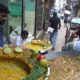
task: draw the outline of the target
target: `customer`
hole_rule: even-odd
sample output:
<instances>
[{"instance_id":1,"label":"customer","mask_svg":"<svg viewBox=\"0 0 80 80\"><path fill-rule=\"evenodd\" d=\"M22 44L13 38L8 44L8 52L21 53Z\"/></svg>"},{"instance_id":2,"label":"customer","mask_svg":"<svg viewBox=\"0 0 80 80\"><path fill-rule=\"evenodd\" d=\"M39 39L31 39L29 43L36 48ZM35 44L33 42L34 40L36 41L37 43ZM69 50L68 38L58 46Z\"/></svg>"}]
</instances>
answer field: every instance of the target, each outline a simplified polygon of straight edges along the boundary
<instances>
[{"instance_id":1,"label":"customer","mask_svg":"<svg viewBox=\"0 0 80 80\"><path fill-rule=\"evenodd\" d=\"M7 19L9 13L9 9L5 6L6 5L0 4L0 47L3 47L4 43L3 36L3 25Z\"/></svg>"},{"instance_id":2,"label":"customer","mask_svg":"<svg viewBox=\"0 0 80 80\"><path fill-rule=\"evenodd\" d=\"M56 47L56 43L57 39L58 29L60 29L61 25L60 17L59 19L56 12L55 13L54 11L53 16L54 17L50 18L50 27L54 29L55 30L51 33L50 34L50 39L52 43L52 49L53 51Z\"/></svg>"}]
</instances>

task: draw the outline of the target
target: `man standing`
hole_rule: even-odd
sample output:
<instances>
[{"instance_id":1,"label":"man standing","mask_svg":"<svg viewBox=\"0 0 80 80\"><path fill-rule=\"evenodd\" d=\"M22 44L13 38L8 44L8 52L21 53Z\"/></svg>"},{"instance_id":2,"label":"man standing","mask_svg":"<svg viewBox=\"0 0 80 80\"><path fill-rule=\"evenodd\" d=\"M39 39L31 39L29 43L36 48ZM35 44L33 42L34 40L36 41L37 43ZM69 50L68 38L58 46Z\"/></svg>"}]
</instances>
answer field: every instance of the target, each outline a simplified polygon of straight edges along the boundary
<instances>
[{"instance_id":1,"label":"man standing","mask_svg":"<svg viewBox=\"0 0 80 80\"><path fill-rule=\"evenodd\" d=\"M58 33L58 29L60 29L61 25L60 19L58 17L56 11L55 13L54 11L53 16L54 17L50 18L50 27L54 29L55 30L51 33L50 34L50 39L52 43L52 50L54 50L56 46L57 35Z\"/></svg>"},{"instance_id":2,"label":"man standing","mask_svg":"<svg viewBox=\"0 0 80 80\"><path fill-rule=\"evenodd\" d=\"M9 13L9 9L5 6L6 5L0 4L0 47L3 47L4 43L3 36L3 25L7 19Z\"/></svg>"}]
</instances>

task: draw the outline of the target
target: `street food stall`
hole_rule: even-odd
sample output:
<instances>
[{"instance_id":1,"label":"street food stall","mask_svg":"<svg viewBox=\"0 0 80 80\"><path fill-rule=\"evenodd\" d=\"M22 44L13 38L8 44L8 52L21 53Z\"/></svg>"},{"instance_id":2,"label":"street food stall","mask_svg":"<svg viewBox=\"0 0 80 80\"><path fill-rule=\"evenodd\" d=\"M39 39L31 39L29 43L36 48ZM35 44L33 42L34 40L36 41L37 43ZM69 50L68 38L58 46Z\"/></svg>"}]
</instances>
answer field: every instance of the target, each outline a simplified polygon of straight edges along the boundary
<instances>
[{"instance_id":1,"label":"street food stall","mask_svg":"<svg viewBox=\"0 0 80 80\"><path fill-rule=\"evenodd\" d=\"M46 55L40 54L41 52L40 53L41 49L44 53L45 51L50 49L51 45L50 41L44 40L32 40L30 44L30 42L28 43L29 42L22 44L26 47L25 48L24 50L23 47L19 46L12 47L11 45L4 45L4 47L2 48L0 48L0 71L1 71L0 74L0 80L6 80L4 79L8 80L10 79L13 80L48 80L48 77L50 73L50 69L48 61L45 56Z\"/></svg>"},{"instance_id":2,"label":"street food stall","mask_svg":"<svg viewBox=\"0 0 80 80\"><path fill-rule=\"evenodd\" d=\"M27 49L22 52L22 49L20 49L18 46L17 48L9 48L8 46L5 46L4 49L1 49L0 60L2 61L0 63L1 63L1 71L2 71L2 73L0 73L3 77L0 77L0 78L2 78L3 80L5 80L4 78L4 76L6 77L6 76L10 76L11 75L11 77L13 77L13 74L15 77L14 78L11 78L11 79L13 79L13 80L19 80L21 78L22 80L53 80L54 77L54 80L60 79L59 80L63 80L66 79L66 80L72 80L73 79L73 80L79 80L79 76L80 76L80 52L77 52L77 51L62 51L62 52L52 52L52 53L48 54L45 55L46 59L45 60L43 55L38 54L38 51L34 51L34 50L30 51L29 49ZM47 67L46 64L47 64L46 58L48 61L49 64ZM4 75L5 72L7 72L7 74L6 75ZM46 73L46 70L48 70L48 73ZM48 74L48 79L46 79ZM6 80L8 79L8 77L6 78ZM14 78L17 78L17 79L14 79ZM31 52L33 52L32 54ZM7 50L6 50L7 47ZM37 58L36 55L37 55ZM41 59L42 59L42 62ZM26 77L25 77L26 74ZM43 77L46 77L46 78ZM12 49L10 50L10 49ZM11 53L11 52L13 52ZM3 55L5 55L3 56ZM3 62L5 62L3 63ZM5 66L5 65L7 65ZM50 67L50 69L49 68ZM13 71L13 70L15 70ZM17 71L17 73L16 72ZM51 74L49 75L49 74ZM18 75L20 75L18 76ZM40 77L40 76L42 76ZM10 79L10 77L9 78ZM9 51L9 52L8 51ZM50 69L51 69L51 70ZM21 71L21 72L20 71ZM11 73L11 74L10 74ZM16 73L16 74L15 73ZM19 78L19 79L18 78Z\"/></svg>"},{"instance_id":3,"label":"street food stall","mask_svg":"<svg viewBox=\"0 0 80 80\"><path fill-rule=\"evenodd\" d=\"M44 43L43 39L42 41L38 40L38 42L35 46L34 42L33 40L33 42L31 40L31 43L26 43L22 45L24 46L12 46L11 42L10 44L8 44L6 43L3 48L0 48L0 72L1 70L0 75L0 80L47 80L47 79L49 75L49 69L50 71L48 61L45 57L45 55L39 53L43 52L42 51L44 52L50 49L50 43L48 41L44 41L46 42ZM23 0L19 0L20 1L19 3L18 0L16 0L14 1L15 0L10 0L9 5L10 10L11 12L9 18L9 24L7 23L9 25L7 29L9 29L9 27L9 26L13 28L14 29L10 32L13 32L14 30L14 33L16 29L19 25L19 29L21 29L17 31L20 32L24 29L24 26L25 28L24 24L23 3L22 1L25 1ZM32 27L30 26L29 28L34 31L34 28L32 23L34 23L34 21L32 21L32 18L31 21L29 21L32 25ZM35 50L32 48L38 46L38 44L40 45L38 49L36 48L38 50ZM29 47L29 48L24 45L26 44L26 45L28 44L32 47ZM10 33L9 34L9 30L8 31L5 29L8 33L8 37L6 38L8 38ZM33 14L32 16L33 20L35 20L33 17L34 17ZM13 39L16 35L13 34ZM33 43L33 44L34 46L32 46L32 42ZM30 12L34 14L34 13L30 11ZM45 44L41 44L42 42L43 43ZM3 1L5 2L7 0ZM31 17L30 15L29 19ZM30 24L28 22L26 23ZM25 48L22 47L25 46ZM17 12L15 11L18 10ZM21 12L22 10L22 14ZM31 35L30 37L32 37ZM40 41L41 43L39 43ZM16 2L17 1L17 4ZM17 5L18 4L20 5Z\"/></svg>"},{"instance_id":4,"label":"street food stall","mask_svg":"<svg viewBox=\"0 0 80 80\"><path fill-rule=\"evenodd\" d=\"M4 45L4 47L2 48L0 48L0 80L54 80L52 79L57 80L79 80L80 78L80 52L70 51L55 52L51 53L51 52L48 54L42 54L44 53L50 49L52 48L50 41L46 40L39 40L35 39L37 40L33 40L30 42L24 42L24 44L23 44L25 48L24 48L21 46L16 46L12 47L12 46L8 44L9 45ZM17 20L18 26L20 20ZM17 17L16 19L16 16L14 22L16 22L15 20L19 18ZM50 58L52 59L49 59Z\"/></svg>"},{"instance_id":5,"label":"street food stall","mask_svg":"<svg viewBox=\"0 0 80 80\"><path fill-rule=\"evenodd\" d=\"M14 47L8 44L9 45L4 45L4 47L2 48L0 48L0 80L47 80L49 73L49 65L47 60L43 54L39 54L41 53L40 51L45 51L51 48L48 47L50 47L50 43L47 47L47 44L50 42L46 41L45 42L47 43L42 45L41 43L40 49L38 52L38 50L36 51L30 48L27 48L27 46L24 50L23 47L19 46L14 46ZM6 26L8 27L5 27L5 32L6 30L5 34L8 36L7 39L9 36L9 35L12 31L16 31L15 30L17 27L18 26L20 25L19 29L22 29L18 31L18 32L23 30L25 26L24 25L24 14L25 12L28 16L29 16L30 15L29 20L30 18L29 22L33 25L32 26L30 25L31 30L33 30L32 32L34 31L34 27L33 24L34 26L35 11L33 11L33 12L25 10L25 11L24 13L23 4L24 6L23 1L25 0L9 0L9 3L8 0L5 0L5 1L3 0L3 2L3 3L7 4L7 8L8 6L11 12L8 19L9 23L8 21ZM12 28L14 29L10 31L9 32L9 28L10 30L9 25ZM43 43L42 42L44 43L44 41L39 41L39 42ZM30 19L31 15L32 14L32 19ZM29 13L29 15L27 13L29 12L31 12L31 14ZM34 7L36 6L34 5L33 5ZM39 43L35 44L38 45L38 44ZM6 1L7 1L7 3L5 2ZM27 23L29 24L28 21ZM37 46L32 46L35 47ZM33 9L35 10L35 8ZM13 37L15 37L14 35ZM34 43L33 41L32 43ZM31 3L32 5L32 2ZM28 20L28 17L27 18ZM39 44L40 46L40 43Z\"/></svg>"}]
</instances>

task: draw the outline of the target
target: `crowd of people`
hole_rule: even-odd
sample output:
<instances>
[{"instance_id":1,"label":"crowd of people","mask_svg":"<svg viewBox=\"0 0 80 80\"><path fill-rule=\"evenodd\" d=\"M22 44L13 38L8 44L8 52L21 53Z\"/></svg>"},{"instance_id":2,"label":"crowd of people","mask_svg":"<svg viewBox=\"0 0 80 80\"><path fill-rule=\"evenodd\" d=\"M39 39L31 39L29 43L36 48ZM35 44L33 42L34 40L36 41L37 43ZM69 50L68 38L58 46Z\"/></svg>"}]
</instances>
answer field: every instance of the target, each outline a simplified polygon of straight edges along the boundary
<instances>
[{"instance_id":1,"label":"crowd of people","mask_svg":"<svg viewBox=\"0 0 80 80\"><path fill-rule=\"evenodd\" d=\"M52 44L52 49L50 50L54 51L56 47L56 43L57 39L58 31L61 27L61 19L58 17L57 12L53 12L53 17L51 17L49 21L50 25L50 26L53 30L53 31L48 33L50 33L50 40ZM10 11L9 10L5 5L1 4L0 5L0 47L3 47L5 43L4 39L3 38L4 34L3 36L3 25L7 19L8 15ZM68 47L72 45L73 45L74 48L71 49L80 51L79 48L80 48L80 27L78 28L77 29L74 33L72 33L69 39L67 44L64 46L64 50L68 50L69 48ZM11 39L9 39L11 43L17 45L17 46L21 44L26 41L27 38L28 40L29 35L31 35L28 31L24 30L18 34L15 30L14 33L16 34L16 38L14 39L13 40L14 36L13 31L9 38ZM68 16L64 15L64 24L67 24L67 20ZM79 37L79 39L76 41L74 41L74 37L75 38L78 37ZM31 41L33 38L32 36ZM19 42L20 40L20 44Z\"/></svg>"},{"instance_id":2,"label":"crowd of people","mask_svg":"<svg viewBox=\"0 0 80 80\"><path fill-rule=\"evenodd\" d=\"M64 46L61 46L65 48L62 48L62 50L76 50L76 51L80 51L80 25L77 26L77 25L76 26L77 28L73 29L74 32L71 33L71 32L69 31L69 33L66 31L66 34L64 35L69 34L69 36L67 36L68 37L68 40L66 44L64 44ZM56 12L53 12L53 17L50 18L50 27L53 28L53 32L48 31L50 32L50 40L52 42L52 49L54 51L56 49L56 41L57 41L57 38L58 36L57 35L58 35L58 29L60 29L61 26L61 19L58 17ZM71 15L67 14L65 12L63 21L64 20L64 23L63 24L64 24L64 27L66 27L66 29L69 28L70 31L70 25L68 25L68 23L70 24L68 20L68 18ZM78 38L76 41L75 38ZM69 27L68 27L69 26ZM69 33L70 33L70 34ZM64 37L65 38L65 37Z\"/></svg>"},{"instance_id":3,"label":"crowd of people","mask_svg":"<svg viewBox=\"0 0 80 80\"><path fill-rule=\"evenodd\" d=\"M31 33L26 30L21 30L21 29L20 25L18 28L11 32L8 38L10 39L8 39L10 43L14 46L15 44L17 46L21 46L25 41L28 42L32 40L34 38ZM6 5L5 7L5 5L0 3L0 47L3 47L6 43L7 45L7 38L5 41L4 38L3 28L6 28L4 27L3 26L8 17L8 15L10 12L10 11Z\"/></svg>"}]
</instances>

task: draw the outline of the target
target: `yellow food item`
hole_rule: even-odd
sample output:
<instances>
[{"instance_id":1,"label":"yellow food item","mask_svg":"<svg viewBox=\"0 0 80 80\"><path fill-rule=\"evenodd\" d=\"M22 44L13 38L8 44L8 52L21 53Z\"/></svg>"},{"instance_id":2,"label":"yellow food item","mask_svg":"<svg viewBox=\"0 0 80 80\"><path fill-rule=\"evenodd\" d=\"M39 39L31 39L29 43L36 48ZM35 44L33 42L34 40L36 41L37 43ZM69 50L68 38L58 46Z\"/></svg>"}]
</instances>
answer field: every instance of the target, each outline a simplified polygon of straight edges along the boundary
<instances>
[{"instance_id":1,"label":"yellow food item","mask_svg":"<svg viewBox=\"0 0 80 80\"><path fill-rule=\"evenodd\" d=\"M42 40L32 40L31 44L32 43L34 45L39 45L44 46L45 44L46 43Z\"/></svg>"},{"instance_id":2,"label":"yellow food item","mask_svg":"<svg viewBox=\"0 0 80 80\"><path fill-rule=\"evenodd\" d=\"M32 70L33 66L31 63L28 63L28 65Z\"/></svg>"},{"instance_id":3,"label":"yellow food item","mask_svg":"<svg viewBox=\"0 0 80 80\"><path fill-rule=\"evenodd\" d=\"M26 43L23 45L28 49L30 49L35 51L48 50L52 47L51 46L50 41L46 40L32 40L32 42Z\"/></svg>"},{"instance_id":4,"label":"yellow food item","mask_svg":"<svg viewBox=\"0 0 80 80\"><path fill-rule=\"evenodd\" d=\"M10 60L0 59L0 80L22 80L24 77L28 76L28 73L25 66L27 65L21 63L21 62L14 60Z\"/></svg>"},{"instance_id":5,"label":"yellow food item","mask_svg":"<svg viewBox=\"0 0 80 80\"><path fill-rule=\"evenodd\" d=\"M24 45L26 46L25 47L29 49L36 50L43 50L45 48L39 45L35 45L28 43Z\"/></svg>"}]
</instances>

